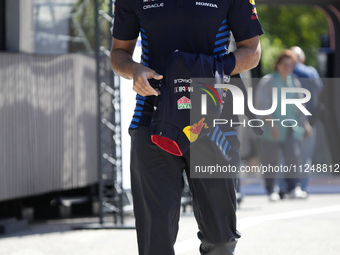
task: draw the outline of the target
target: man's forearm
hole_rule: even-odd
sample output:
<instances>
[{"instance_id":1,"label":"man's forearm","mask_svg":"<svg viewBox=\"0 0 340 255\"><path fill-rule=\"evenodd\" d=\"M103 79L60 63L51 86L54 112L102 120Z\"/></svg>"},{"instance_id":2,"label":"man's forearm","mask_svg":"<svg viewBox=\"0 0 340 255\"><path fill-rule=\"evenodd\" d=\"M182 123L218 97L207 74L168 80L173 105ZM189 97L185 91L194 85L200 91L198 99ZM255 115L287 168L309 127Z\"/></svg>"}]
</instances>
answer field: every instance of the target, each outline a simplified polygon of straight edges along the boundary
<instances>
[{"instance_id":1,"label":"man's forearm","mask_svg":"<svg viewBox=\"0 0 340 255\"><path fill-rule=\"evenodd\" d=\"M236 62L235 68L232 73L231 75L233 75L241 73L245 71L247 71L257 66L259 62L261 54L261 49L259 40L257 44L240 46L233 52L235 56Z\"/></svg>"},{"instance_id":2,"label":"man's forearm","mask_svg":"<svg viewBox=\"0 0 340 255\"><path fill-rule=\"evenodd\" d=\"M136 67L136 65L140 65L134 61L131 56L128 52L122 49L116 49L111 52L110 58L111 56L111 65L113 70L119 75L127 79L133 79L134 70Z\"/></svg>"},{"instance_id":3,"label":"man's forearm","mask_svg":"<svg viewBox=\"0 0 340 255\"><path fill-rule=\"evenodd\" d=\"M135 40L127 41L121 41L115 39L110 55L112 69L119 75L127 79L133 79L133 90L142 96L159 95L159 91L157 91L149 84L148 79L153 79L160 80L164 77L158 74L153 70L139 63L135 62L132 58L132 56L135 44Z\"/></svg>"}]
</instances>

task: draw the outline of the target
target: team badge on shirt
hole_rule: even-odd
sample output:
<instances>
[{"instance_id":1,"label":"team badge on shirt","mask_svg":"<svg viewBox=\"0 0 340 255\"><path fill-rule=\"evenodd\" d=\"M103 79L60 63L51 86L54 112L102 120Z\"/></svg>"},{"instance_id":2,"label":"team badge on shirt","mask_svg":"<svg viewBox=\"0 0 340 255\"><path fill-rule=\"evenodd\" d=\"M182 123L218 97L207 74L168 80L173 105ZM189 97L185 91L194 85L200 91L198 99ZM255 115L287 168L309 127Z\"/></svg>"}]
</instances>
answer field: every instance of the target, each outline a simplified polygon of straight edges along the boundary
<instances>
[{"instance_id":1,"label":"team badge on shirt","mask_svg":"<svg viewBox=\"0 0 340 255\"><path fill-rule=\"evenodd\" d=\"M254 5L252 7L252 12L251 19L254 20L258 19L257 11L255 5L255 0L249 0L250 4Z\"/></svg>"},{"instance_id":2,"label":"team badge on shirt","mask_svg":"<svg viewBox=\"0 0 340 255\"><path fill-rule=\"evenodd\" d=\"M251 16L252 20L258 19L258 17L256 8L255 6L252 10L252 15Z\"/></svg>"},{"instance_id":3,"label":"team badge on shirt","mask_svg":"<svg viewBox=\"0 0 340 255\"><path fill-rule=\"evenodd\" d=\"M191 109L191 100L188 98L184 96L180 98L177 102L178 106L178 110L183 109Z\"/></svg>"}]
</instances>

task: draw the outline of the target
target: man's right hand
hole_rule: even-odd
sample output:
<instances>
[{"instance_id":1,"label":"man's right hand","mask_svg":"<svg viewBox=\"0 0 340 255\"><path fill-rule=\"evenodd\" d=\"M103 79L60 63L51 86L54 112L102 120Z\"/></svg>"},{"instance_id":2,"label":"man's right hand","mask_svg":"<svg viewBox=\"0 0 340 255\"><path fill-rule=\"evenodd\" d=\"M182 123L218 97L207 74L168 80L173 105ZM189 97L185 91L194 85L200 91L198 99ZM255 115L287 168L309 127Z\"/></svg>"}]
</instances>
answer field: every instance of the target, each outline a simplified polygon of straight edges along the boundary
<instances>
[{"instance_id":1,"label":"man's right hand","mask_svg":"<svg viewBox=\"0 0 340 255\"><path fill-rule=\"evenodd\" d=\"M160 80L164 77L153 70L139 63L136 63L132 58L135 47L138 38L131 40L121 40L113 38L111 51L110 55L111 59L111 64L114 71L121 76L127 79L133 79L133 90L142 96L149 96L153 95L158 96L159 92L150 85L148 79L153 79Z\"/></svg>"},{"instance_id":2,"label":"man's right hand","mask_svg":"<svg viewBox=\"0 0 340 255\"><path fill-rule=\"evenodd\" d=\"M153 88L148 81L148 79L153 79L160 80L164 77L153 70L141 64L136 64L133 71L133 90L142 96L149 96L153 95L157 96L161 93L160 92Z\"/></svg>"}]
</instances>

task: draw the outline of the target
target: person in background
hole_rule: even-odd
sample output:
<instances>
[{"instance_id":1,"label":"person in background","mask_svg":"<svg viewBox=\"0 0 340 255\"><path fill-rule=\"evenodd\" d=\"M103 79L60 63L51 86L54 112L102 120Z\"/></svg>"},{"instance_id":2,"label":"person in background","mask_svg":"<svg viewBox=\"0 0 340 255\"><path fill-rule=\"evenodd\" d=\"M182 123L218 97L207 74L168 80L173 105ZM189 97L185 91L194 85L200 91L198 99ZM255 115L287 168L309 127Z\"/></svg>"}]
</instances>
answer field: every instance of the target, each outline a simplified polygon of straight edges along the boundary
<instances>
[{"instance_id":1,"label":"person in background","mask_svg":"<svg viewBox=\"0 0 340 255\"><path fill-rule=\"evenodd\" d=\"M317 114L317 109L319 101L319 96L323 88L323 84L317 71L314 67L305 65L305 55L303 50L299 46L295 46L290 48L297 55L297 62L293 71L293 73L298 77L302 87L310 91L311 95L311 100L306 103L306 108L312 115L308 117L309 122L311 125L312 133L310 137L305 137L301 144L301 162L304 167L306 164L310 167L312 163L312 157L314 152L316 140L316 130L315 125L318 117ZM308 182L308 178L301 178L301 189L307 192Z\"/></svg>"},{"instance_id":2,"label":"person in background","mask_svg":"<svg viewBox=\"0 0 340 255\"><path fill-rule=\"evenodd\" d=\"M280 162L279 151L283 154L286 166L299 166L301 162L300 159L300 144L305 135L310 132L308 122L301 111L294 105L287 105L287 110L286 115L281 115L281 89L285 87L300 87L299 80L291 75L298 57L290 50L284 50L277 58L274 65L274 72L265 76L260 80L255 96L255 107L259 110L267 110L271 108L272 104L272 88L277 88L277 97L278 101L276 110L269 116L263 116L263 119L275 119L279 121L272 122L264 121L264 133L260 140L260 149L259 149L261 164L267 166L278 166ZM291 178L296 176L285 176L284 179L286 190L279 190L278 179L279 173L267 174L264 174L265 187L270 201L276 201L280 199L279 192L288 194L290 198L307 198L307 193L301 190L299 178ZM281 120L292 119L298 121L296 126L288 121L284 122L286 126L295 126L293 127L285 127L281 124ZM293 97L298 98L300 95L296 93L288 93Z\"/></svg>"}]
</instances>

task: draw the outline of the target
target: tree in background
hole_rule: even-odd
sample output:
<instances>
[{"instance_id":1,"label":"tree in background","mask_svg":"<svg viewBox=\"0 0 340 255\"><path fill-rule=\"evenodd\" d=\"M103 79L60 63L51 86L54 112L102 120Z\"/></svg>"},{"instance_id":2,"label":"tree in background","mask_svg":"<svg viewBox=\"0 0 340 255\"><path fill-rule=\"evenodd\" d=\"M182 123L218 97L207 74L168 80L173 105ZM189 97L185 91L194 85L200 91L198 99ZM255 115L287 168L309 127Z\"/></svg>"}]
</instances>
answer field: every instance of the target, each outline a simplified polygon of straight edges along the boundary
<instances>
[{"instance_id":1,"label":"tree in background","mask_svg":"<svg viewBox=\"0 0 340 255\"><path fill-rule=\"evenodd\" d=\"M298 46L302 48L306 55L306 64L317 67L317 53L318 49L321 45L321 36L325 34L329 35L329 26L326 17L322 11L314 7L301 5L291 6L276 6L258 5L257 10L261 23L265 32L265 34L261 36L262 53L261 62L262 71L263 75L267 74L273 71L273 64L276 57L282 50L294 46Z\"/></svg>"},{"instance_id":2,"label":"tree in background","mask_svg":"<svg viewBox=\"0 0 340 255\"><path fill-rule=\"evenodd\" d=\"M70 41L70 52L84 52L93 53L95 49L95 21L96 23L95 14L95 0L78 0L74 6L71 14L72 24L70 31L71 36L75 37L82 38L81 40L76 40ZM103 16L103 13L108 14L112 16L109 12L109 0L100 1L101 6L99 6L100 18L103 21L99 23L99 28L104 34L108 34L110 39L110 28L112 27L112 23L108 22ZM101 40L103 38L100 38L102 45L107 49L110 49L111 45L111 42L107 40Z\"/></svg>"}]
</instances>

